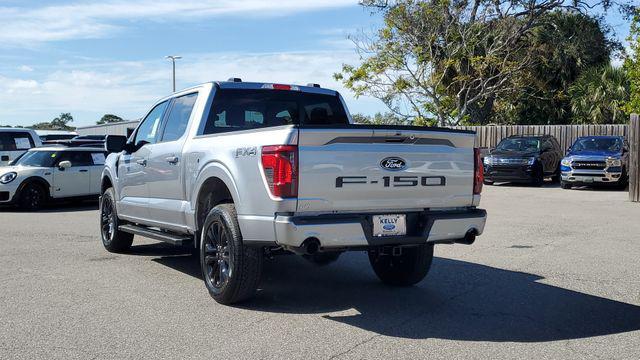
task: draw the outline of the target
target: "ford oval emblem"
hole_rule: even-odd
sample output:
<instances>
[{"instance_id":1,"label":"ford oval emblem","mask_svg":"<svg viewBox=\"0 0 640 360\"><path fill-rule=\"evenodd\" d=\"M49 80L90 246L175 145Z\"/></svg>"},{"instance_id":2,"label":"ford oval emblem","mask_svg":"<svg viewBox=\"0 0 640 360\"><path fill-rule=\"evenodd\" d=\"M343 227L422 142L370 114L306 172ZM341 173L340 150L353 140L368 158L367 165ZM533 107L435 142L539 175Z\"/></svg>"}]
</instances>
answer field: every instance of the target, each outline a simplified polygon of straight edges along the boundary
<instances>
[{"instance_id":1,"label":"ford oval emblem","mask_svg":"<svg viewBox=\"0 0 640 360\"><path fill-rule=\"evenodd\" d=\"M382 168L386 170L397 171L398 171L402 170L406 168L406 162L402 158L396 157L388 157L384 159L380 162L381 169Z\"/></svg>"},{"instance_id":2,"label":"ford oval emblem","mask_svg":"<svg viewBox=\"0 0 640 360\"><path fill-rule=\"evenodd\" d=\"M393 224L385 224L384 226L383 224L383 229L389 231L395 229L396 226Z\"/></svg>"}]
</instances>

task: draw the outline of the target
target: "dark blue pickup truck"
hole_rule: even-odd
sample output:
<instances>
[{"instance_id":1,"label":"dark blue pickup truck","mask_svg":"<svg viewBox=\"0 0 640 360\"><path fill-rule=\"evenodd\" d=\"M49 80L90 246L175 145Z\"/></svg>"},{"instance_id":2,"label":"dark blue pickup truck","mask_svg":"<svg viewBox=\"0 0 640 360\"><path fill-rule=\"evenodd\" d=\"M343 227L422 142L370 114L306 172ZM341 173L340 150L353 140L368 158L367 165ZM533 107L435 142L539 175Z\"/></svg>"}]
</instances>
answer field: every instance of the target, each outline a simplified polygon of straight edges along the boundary
<instances>
[{"instance_id":1,"label":"dark blue pickup truck","mask_svg":"<svg viewBox=\"0 0 640 360\"><path fill-rule=\"evenodd\" d=\"M625 188L628 181L627 171L628 161L628 144L622 136L589 136L578 138L568 150L567 155L561 160L561 187L568 190L574 186L595 185L610 185Z\"/></svg>"}]
</instances>

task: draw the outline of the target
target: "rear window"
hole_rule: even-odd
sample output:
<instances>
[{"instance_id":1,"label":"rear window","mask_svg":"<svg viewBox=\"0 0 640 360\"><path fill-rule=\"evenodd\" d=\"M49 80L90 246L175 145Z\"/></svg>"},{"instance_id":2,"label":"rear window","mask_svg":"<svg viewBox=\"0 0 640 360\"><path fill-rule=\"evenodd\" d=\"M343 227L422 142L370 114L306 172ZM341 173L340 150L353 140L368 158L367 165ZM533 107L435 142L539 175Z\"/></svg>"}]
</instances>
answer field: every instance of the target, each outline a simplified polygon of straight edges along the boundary
<instances>
[{"instance_id":1,"label":"rear window","mask_svg":"<svg viewBox=\"0 0 640 360\"><path fill-rule=\"evenodd\" d=\"M206 134L294 124L313 125L344 125L349 123L344 107L337 96L307 93L296 91L262 90L230 89L223 89L216 92L213 103L202 133Z\"/></svg>"},{"instance_id":2,"label":"rear window","mask_svg":"<svg viewBox=\"0 0 640 360\"><path fill-rule=\"evenodd\" d=\"M0 132L0 151L8 151L27 150L34 147L34 143L29 133L25 132Z\"/></svg>"}]
</instances>

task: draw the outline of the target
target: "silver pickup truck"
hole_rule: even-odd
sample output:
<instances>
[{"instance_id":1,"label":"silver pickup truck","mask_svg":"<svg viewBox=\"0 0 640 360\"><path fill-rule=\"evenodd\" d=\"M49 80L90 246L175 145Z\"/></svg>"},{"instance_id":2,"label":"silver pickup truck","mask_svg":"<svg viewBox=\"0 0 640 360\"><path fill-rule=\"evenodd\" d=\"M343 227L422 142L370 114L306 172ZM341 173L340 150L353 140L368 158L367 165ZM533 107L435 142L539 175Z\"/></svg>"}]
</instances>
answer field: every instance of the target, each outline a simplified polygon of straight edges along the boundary
<instances>
[{"instance_id":1,"label":"silver pickup truck","mask_svg":"<svg viewBox=\"0 0 640 360\"><path fill-rule=\"evenodd\" d=\"M484 230L486 212L478 208L483 181L482 163L471 132L434 128L354 125L339 93L313 84L306 86L243 82L238 78L223 82L210 82L176 93L157 102L146 115L129 139L110 136L106 141L108 156L101 181L100 230L103 243L107 251L124 252L131 246L134 234L175 244L192 246L199 256L206 288L217 302L228 304L251 298L259 284L263 260L275 254L299 254L316 263L326 263L336 259L343 251L358 250L367 251L373 270L383 282L395 285L413 285L425 277L432 263L434 243L472 243Z\"/></svg>"}]
</instances>

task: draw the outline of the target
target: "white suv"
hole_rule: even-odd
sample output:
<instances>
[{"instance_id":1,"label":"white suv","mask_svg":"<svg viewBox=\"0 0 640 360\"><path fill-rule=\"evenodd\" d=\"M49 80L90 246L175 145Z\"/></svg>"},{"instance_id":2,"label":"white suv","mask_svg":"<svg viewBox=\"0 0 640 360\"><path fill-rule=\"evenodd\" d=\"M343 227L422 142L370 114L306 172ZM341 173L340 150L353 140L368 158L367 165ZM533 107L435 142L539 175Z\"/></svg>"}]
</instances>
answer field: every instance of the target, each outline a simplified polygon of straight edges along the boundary
<instances>
[{"instance_id":1,"label":"white suv","mask_svg":"<svg viewBox=\"0 0 640 360\"><path fill-rule=\"evenodd\" d=\"M98 197L100 190L100 179L106 156L104 149L96 148L41 147L29 150L7 167L0 167L0 204L10 204L14 203L27 210L37 210L46 202L52 199Z\"/></svg>"},{"instance_id":2,"label":"white suv","mask_svg":"<svg viewBox=\"0 0 640 360\"><path fill-rule=\"evenodd\" d=\"M7 165L28 150L42 145L41 140L34 130L18 128L0 128L0 167Z\"/></svg>"}]
</instances>

